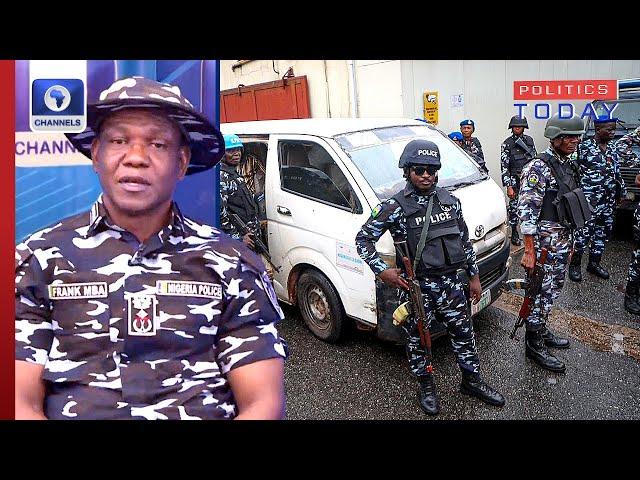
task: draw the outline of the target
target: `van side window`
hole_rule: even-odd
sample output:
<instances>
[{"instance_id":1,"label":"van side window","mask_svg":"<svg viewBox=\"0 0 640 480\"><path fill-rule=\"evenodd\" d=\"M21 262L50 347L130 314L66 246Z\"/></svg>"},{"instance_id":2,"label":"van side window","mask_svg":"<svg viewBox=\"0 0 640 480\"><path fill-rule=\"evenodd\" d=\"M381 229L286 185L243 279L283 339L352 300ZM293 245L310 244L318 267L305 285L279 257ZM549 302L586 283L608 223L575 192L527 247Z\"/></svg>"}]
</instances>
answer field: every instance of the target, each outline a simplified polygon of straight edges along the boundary
<instances>
[{"instance_id":1,"label":"van side window","mask_svg":"<svg viewBox=\"0 0 640 480\"><path fill-rule=\"evenodd\" d=\"M292 141L280 141L278 147L280 169L281 185L284 190L349 210L360 208L360 204L347 179L331 156L321 145L310 142Z\"/></svg>"}]
</instances>

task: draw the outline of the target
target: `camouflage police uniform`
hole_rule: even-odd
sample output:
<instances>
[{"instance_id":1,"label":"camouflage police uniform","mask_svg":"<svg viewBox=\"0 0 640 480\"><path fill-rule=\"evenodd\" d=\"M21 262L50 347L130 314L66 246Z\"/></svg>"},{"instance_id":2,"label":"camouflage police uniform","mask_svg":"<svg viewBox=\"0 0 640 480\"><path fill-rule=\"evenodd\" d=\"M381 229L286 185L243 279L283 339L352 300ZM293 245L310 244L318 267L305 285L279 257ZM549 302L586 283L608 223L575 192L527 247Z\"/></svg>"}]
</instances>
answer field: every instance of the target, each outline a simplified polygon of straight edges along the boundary
<instances>
[{"instance_id":1,"label":"camouflage police uniform","mask_svg":"<svg viewBox=\"0 0 640 480\"><path fill-rule=\"evenodd\" d=\"M235 224L231 220L230 213L236 213L243 221L249 230L249 233L261 239L260 225L258 217L258 206L244 179L238 172L235 166L229 165L222 162L220 166L220 189L221 203L220 222L222 230L233 238L241 240L243 235Z\"/></svg>"},{"instance_id":2,"label":"camouflage police uniform","mask_svg":"<svg viewBox=\"0 0 640 480\"><path fill-rule=\"evenodd\" d=\"M516 154L524 155L520 148L515 145L515 141L520 138L530 147L534 156L537 155L534 143L533 138L523 133L520 137L512 133L501 145L500 164L501 162L501 178L503 186L513 188L515 195L514 199L509 199L507 210L509 223L513 231L516 229L519 222L519 217L517 207L520 188L520 176L522 172L521 167L516 164L515 159Z\"/></svg>"},{"instance_id":3,"label":"camouflage police uniform","mask_svg":"<svg viewBox=\"0 0 640 480\"><path fill-rule=\"evenodd\" d=\"M233 369L265 359L286 357L286 343L279 337L275 324L284 317L260 259L242 244L215 229L183 217L174 202L169 225L141 245L132 234L112 222L100 197L90 211L63 220L34 234L16 247L16 310L15 333L16 359L43 365L46 389L44 412L48 419L230 419L239 413L226 375Z\"/></svg>"},{"instance_id":4,"label":"camouflage police uniform","mask_svg":"<svg viewBox=\"0 0 640 480\"><path fill-rule=\"evenodd\" d=\"M463 138L461 148L472 156L484 171L488 173L488 169L485 162L484 155L481 144L478 138L473 136L468 139Z\"/></svg>"},{"instance_id":5,"label":"camouflage police uniform","mask_svg":"<svg viewBox=\"0 0 640 480\"><path fill-rule=\"evenodd\" d=\"M632 313L640 314L640 210L640 206L637 206L634 212L634 223L633 227L635 248L632 254L632 260L629 265L626 290L625 295L625 308ZM640 126L615 142L615 148L620 160L620 165L628 167L636 167L640 166L640 159L632 150L633 145L640 146Z\"/></svg>"},{"instance_id":6,"label":"camouflage police uniform","mask_svg":"<svg viewBox=\"0 0 640 480\"><path fill-rule=\"evenodd\" d=\"M558 184L547 164L542 159L534 159L525 166L522 172L520 187L520 193L517 206L521 230L523 235L532 235L534 239L535 251L539 253L543 247L549 251L544 268L545 273L540 293L536 296L534 305L526 321L527 330L538 331L545 329L545 323L554 302L560 294L565 282L565 275L572 244L572 231L559 223L549 220L539 219L545 194L548 189L558 189ZM551 147L543 153L552 155L562 162L568 161L559 157Z\"/></svg>"},{"instance_id":7,"label":"camouflage police uniform","mask_svg":"<svg viewBox=\"0 0 640 480\"><path fill-rule=\"evenodd\" d=\"M599 263L613 228L617 188L621 188L619 194L626 195L626 188L620 172L618 156L614 142L608 142L604 154L595 139L591 138L583 141L579 144L577 152L577 162L580 168L582 189L593 210L593 217L584 228L575 231L574 254L580 258L588 244L589 252L590 262Z\"/></svg>"},{"instance_id":8,"label":"camouflage police uniform","mask_svg":"<svg viewBox=\"0 0 640 480\"><path fill-rule=\"evenodd\" d=\"M461 369L473 373L479 373L479 361L475 343L473 328L467 307L467 299L462 280L456 272L419 278L421 289L423 293L425 312L427 316L427 329L437 311L440 314L450 336L454 353ZM407 220L401 205L393 198L389 198L373 210L372 215L362 227L356 237L356 245L358 253L376 275L388 268L375 249L375 242L389 229L394 241L402 241L407 239ZM421 345L416 319L412 315L403 326L408 335L407 354L411 371L417 376L425 374L426 361L424 351ZM460 201L452 195L454 203L446 208L450 208L449 214L457 219L466 258L465 269L470 278L478 274L475 253L470 243L466 224L463 218ZM435 190L427 195L420 194L408 181L402 193L426 209L430 198L435 194Z\"/></svg>"}]
</instances>

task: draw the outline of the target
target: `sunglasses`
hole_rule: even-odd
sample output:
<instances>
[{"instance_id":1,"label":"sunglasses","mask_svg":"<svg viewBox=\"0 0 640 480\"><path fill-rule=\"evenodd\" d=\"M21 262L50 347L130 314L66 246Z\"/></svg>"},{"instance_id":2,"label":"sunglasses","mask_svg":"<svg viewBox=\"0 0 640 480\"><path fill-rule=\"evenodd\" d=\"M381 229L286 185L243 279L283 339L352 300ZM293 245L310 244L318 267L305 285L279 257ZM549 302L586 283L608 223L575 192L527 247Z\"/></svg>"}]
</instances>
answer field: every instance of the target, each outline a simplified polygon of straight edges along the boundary
<instances>
[{"instance_id":1,"label":"sunglasses","mask_svg":"<svg viewBox=\"0 0 640 480\"><path fill-rule=\"evenodd\" d=\"M429 166L414 166L410 167L411 171L415 173L416 175L421 176L426 172L431 176L436 175L434 174L438 171L438 167L431 165L427 165Z\"/></svg>"}]
</instances>

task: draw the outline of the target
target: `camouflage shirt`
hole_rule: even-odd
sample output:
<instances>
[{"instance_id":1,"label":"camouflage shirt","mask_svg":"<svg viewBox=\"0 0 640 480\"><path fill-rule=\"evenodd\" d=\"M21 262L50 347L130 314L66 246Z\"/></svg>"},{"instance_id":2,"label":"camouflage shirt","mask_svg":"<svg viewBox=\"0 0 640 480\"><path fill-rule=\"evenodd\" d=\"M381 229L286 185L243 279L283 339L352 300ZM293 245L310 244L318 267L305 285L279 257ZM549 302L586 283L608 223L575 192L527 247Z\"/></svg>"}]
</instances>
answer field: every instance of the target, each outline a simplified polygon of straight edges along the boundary
<instances>
[{"instance_id":1,"label":"camouflage shirt","mask_svg":"<svg viewBox=\"0 0 640 480\"><path fill-rule=\"evenodd\" d=\"M406 219L403 209L395 199L390 198L379 205L372 211L372 215L362 227L356 236L356 246L358 253L376 275L389 268L376 251L375 244L388 229L395 241L404 241L407 237L407 230ZM465 270L470 277L477 275L479 271L477 266L475 253L469 240L468 229L462 214L462 206L458 198L453 208L456 213L458 223L461 233L461 237L467 259ZM420 205L426 207L429 200L436 190L427 195L419 194L408 181L404 192L410 191L411 197Z\"/></svg>"},{"instance_id":2,"label":"camouflage shirt","mask_svg":"<svg viewBox=\"0 0 640 480\"><path fill-rule=\"evenodd\" d=\"M523 235L535 235L541 233L542 231L550 233L559 232L566 233L567 228L556 222L548 220L539 220L541 210L544 196L548 188L557 189L558 187L556 180L547 164L543 161L539 159L534 159L526 164L522 171L521 178L520 191L518 199L517 209L521 224L521 230ZM544 153L555 156L562 162L568 160L559 157L550 147Z\"/></svg>"},{"instance_id":3,"label":"camouflage shirt","mask_svg":"<svg viewBox=\"0 0 640 480\"><path fill-rule=\"evenodd\" d=\"M232 369L268 358L286 358L286 343L279 337L275 324L284 317L260 259L243 245L215 229L183 217L174 203L170 224L141 245L132 234L112 223L100 197L90 211L66 219L34 234L16 247L16 309L15 332L16 359L44 365L43 377L47 389L44 411L49 419L109 419L132 418L161 419L219 419L235 417L238 412L226 374Z\"/></svg>"},{"instance_id":4,"label":"camouflage shirt","mask_svg":"<svg viewBox=\"0 0 640 480\"><path fill-rule=\"evenodd\" d=\"M633 146L640 146L640 127L637 127L636 129L617 140L614 147L619 157L619 162L620 166L629 167L640 167L640 160L637 155L632 149Z\"/></svg>"},{"instance_id":5,"label":"camouflage shirt","mask_svg":"<svg viewBox=\"0 0 640 480\"><path fill-rule=\"evenodd\" d=\"M577 156L577 162L580 168L581 178L581 186L587 198L592 204L597 200L603 198L609 198L613 201L616 190L616 183L620 183L622 195L626 194L624 181L620 172L618 155L613 142L609 142L604 153L601 150L596 140L592 138L583 141L578 145Z\"/></svg>"},{"instance_id":6,"label":"camouflage shirt","mask_svg":"<svg viewBox=\"0 0 640 480\"><path fill-rule=\"evenodd\" d=\"M488 173L488 169L486 165L482 148L479 139L475 137L471 137L469 140L463 138L461 147L474 158L474 159L480 166L484 171Z\"/></svg>"},{"instance_id":7,"label":"camouflage shirt","mask_svg":"<svg viewBox=\"0 0 640 480\"><path fill-rule=\"evenodd\" d=\"M243 178L236 170L221 163L220 170L220 190L221 202L220 221L221 229L233 238L238 239L242 239L242 235L236 226L231 220L230 213L236 213L230 205L230 197L235 196L245 196L245 201L256 203ZM249 221L245 222L247 226L254 235L260 237L260 226L257 216L258 206L255 204L256 214Z\"/></svg>"}]
</instances>

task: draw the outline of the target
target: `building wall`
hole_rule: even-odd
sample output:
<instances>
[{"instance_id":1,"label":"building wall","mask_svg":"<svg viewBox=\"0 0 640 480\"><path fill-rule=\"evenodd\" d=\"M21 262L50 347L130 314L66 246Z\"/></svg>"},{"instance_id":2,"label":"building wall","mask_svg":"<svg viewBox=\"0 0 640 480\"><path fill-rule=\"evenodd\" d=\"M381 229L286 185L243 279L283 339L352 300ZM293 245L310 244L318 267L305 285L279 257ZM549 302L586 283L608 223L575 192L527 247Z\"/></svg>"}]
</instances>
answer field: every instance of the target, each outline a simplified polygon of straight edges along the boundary
<instances>
[{"instance_id":1,"label":"building wall","mask_svg":"<svg viewBox=\"0 0 640 480\"><path fill-rule=\"evenodd\" d=\"M349 75L347 62L343 60L255 60L247 63L233 70L232 66L238 60L222 60L220 67L220 90L235 88L240 84L249 85L267 82L281 79L291 66L296 77L306 75L309 88L311 116L316 118L339 117L346 117L350 116Z\"/></svg>"},{"instance_id":2,"label":"building wall","mask_svg":"<svg viewBox=\"0 0 640 480\"><path fill-rule=\"evenodd\" d=\"M490 175L500 183L500 170L499 159L501 142L511 134L507 127L510 118L518 112L513 101L513 82L517 80L619 79L640 77L640 60L467 60L421 60L417 61L402 61L403 117L423 117L423 91L439 91L439 128L447 133L458 129L461 119L472 118L476 124L475 134L481 141ZM546 120L534 118L533 101L523 101L529 105L524 109L530 128L525 132L533 137L539 151L548 148L548 140L543 136ZM451 108L451 95L464 94L464 106ZM582 114L586 101L567 100L575 105L577 114ZM550 102L553 113L557 112L558 102Z\"/></svg>"}]
</instances>

